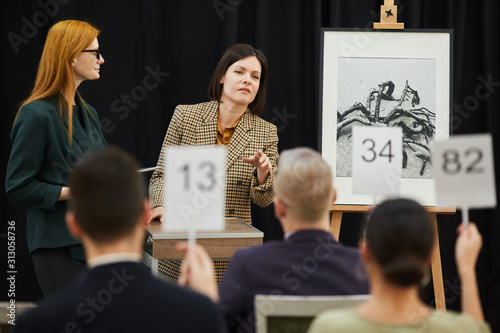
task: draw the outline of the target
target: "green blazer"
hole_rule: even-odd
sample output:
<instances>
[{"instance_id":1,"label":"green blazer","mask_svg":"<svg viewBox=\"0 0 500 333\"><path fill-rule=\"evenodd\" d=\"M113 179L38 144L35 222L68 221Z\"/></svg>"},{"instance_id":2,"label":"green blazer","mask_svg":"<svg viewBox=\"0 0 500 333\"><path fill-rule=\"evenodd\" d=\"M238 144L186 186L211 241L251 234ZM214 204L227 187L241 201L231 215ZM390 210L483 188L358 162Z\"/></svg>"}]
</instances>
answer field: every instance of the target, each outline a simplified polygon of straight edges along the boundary
<instances>
[{"instance_id":1,"label":"green blazer","mask_svg":"<svg viewBox=\"0 0 500 333\"><path fill-rule=\"evenodd\" d=\"M68 177L76 163L85 155L94 150L106 148L107 144L101 130L98 115L95 109L85 103L92 116L87 113L83 103L77 96L77 103L81 111L83 126L73 114L73 136L71 146L68 141L67 131L58 114L58 101L50 101L38 100L23 106L12 129L11 138L12 148L7 168L6 179L6 192L9 200L27 208L27 221L26 234L28 247L30 252L40 248L56 248L72 246L71 250L72 256L84 260L84 256L80 241L70 236L65 223L66 201L57 201L63 186L66 186Z\"/></svg>"}]
</instances>

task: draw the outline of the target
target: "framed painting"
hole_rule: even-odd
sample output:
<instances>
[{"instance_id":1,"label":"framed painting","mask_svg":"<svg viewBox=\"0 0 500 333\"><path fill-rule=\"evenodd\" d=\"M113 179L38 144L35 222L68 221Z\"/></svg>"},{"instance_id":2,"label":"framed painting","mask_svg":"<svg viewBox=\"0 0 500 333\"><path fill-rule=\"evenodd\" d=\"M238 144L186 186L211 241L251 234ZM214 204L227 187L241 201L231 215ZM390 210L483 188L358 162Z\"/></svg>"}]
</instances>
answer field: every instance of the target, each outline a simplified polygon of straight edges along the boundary
<instances>
[{"instance_id":1,"label":"framed painting","mask_svg":"<svg viewBox=\"0 0 500 333\"><path fill-rule=\"evenodd\" d=\"M447 139L450 135L452 88L452 30L367 31L348 29L335 29L323 28L322 32L320 80L320 152L333 169L338 204L373 204L373 197L352 194L352 157L351 130L353 126L402 126L403 138L403 148L400 196L414 199L426 206L436 206L430 147L432 141Z\"/></svg>"}]
</instances>

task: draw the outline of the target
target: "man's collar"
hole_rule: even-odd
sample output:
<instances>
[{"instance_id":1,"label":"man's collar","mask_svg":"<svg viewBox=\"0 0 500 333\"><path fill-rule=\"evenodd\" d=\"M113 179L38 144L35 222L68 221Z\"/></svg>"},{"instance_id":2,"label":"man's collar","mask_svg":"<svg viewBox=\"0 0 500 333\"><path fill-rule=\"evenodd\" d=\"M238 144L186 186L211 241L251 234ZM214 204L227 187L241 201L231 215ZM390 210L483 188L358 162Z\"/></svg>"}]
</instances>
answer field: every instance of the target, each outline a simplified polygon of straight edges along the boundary
<instances>
[{"instance_id":1,"label":"man's collar","mask_svg":"<svg viewBox=\"0 0 500 333\"><path fill-rule=\"evenodd\" d=\"M97 256L91 259L87 260L87 266L90 268L94 268L94 267L113 263L120 262L128 261L135 262L140 262L142 258L140 254L131 252L122 252L118 253L114 253L103 255Z\"/></svg>"}]
</instances>

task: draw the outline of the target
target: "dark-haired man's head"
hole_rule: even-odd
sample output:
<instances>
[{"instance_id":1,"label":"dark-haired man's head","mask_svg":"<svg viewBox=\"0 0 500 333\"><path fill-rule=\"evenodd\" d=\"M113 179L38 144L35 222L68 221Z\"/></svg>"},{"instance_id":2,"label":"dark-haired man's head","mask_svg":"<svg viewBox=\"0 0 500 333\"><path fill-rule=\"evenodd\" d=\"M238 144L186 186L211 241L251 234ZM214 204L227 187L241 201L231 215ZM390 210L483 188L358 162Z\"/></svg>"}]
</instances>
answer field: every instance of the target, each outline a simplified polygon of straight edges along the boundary
<instances>
[{"instance_id":1,"label":"dark-haired man's head","mask_svg":"<svg viewBox=\"0 0 500 333\"><path fill-rule=\"evenodd\" d=\"M433 225L426 210L415 201L407 199L393 199L384 202L374 208L368 220L365 231L365 248L363 257L369 262L374 263L378 268L383 279L388 283L397 287L408 287L419 284L423 279L429 264L435 237Z\"/></svg>"},{"instance_id":2,"label":"dark-haired man's head","mask_svg":"<svg viewBox=\"0 0 500 333\"><path fill-rule=\"evenodd\" d=\"M142 233L143 226L147 217L148 205L146 198L143 180L138 171L138 163L127 153L117 148L111 148L107 150L97 151L84 158L75 169L69 179L69 185L71 192L70 209L67 214L67 221L70 232L75 236L82 239L84 247L89 240L95 245L102 246L119 242L125 238L139 239L143 237L135 233Z\"/></svg>"}]
</instances>

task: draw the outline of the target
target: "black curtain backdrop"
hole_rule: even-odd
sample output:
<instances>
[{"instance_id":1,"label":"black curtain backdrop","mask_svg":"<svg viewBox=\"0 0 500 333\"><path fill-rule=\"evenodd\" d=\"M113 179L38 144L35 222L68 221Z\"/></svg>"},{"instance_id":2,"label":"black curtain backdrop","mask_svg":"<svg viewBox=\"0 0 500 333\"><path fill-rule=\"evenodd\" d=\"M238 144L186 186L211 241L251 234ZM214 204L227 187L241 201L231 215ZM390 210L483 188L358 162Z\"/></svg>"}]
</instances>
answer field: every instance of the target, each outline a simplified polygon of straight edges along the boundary
<instances>
[{"instance_id":1,"label":"black curtain backdrop","mask_svg":"<svg viewBox=\"0 0 500 333\"><path fill-rule=\"evenodd\" d=\"M47 31L55 22L66 19L86 20L101 28L100 48L106 61L102 67L100 80L81 84L80 91L85 99L99 111L107 141L128 151L145 167L155 165L164 135L176 105L206 101L207 84L218 60L228 46L240 42L250 43L264 52L269 63L268 99L261 117L279 126L279 151L301 145L318 149L320 27L371 29L373 21L378 21L381 1L369 0L289 0L145 0L141 1L123 0L31 0L1 2L2 86L5 93L1 130L1 171L4 176L10 149L10 129L18 105L26 97L33 84L39 59ZM455 134L491 132L494 140L496 171L500 170L499 103L499 28L500 6L498 1L446 0L438 1L409 0L398 2L399 21L412 29L454 29L453 102L453 130ZM481 296L487 318L495 331L499 333L500 297L500 236L499 209L471 211L471 219L477 222L484 241L477 268ZM16 301L35 300L41 295L28 254L24 236L25 209L8 202L2 190L0 233L2 274L6 274L7 256L6 234L8 221L16 221ZM438 224L448 309L460 310L460 289L454 262L454 246L460 214L454 216L440 217ZM265 240L281 238L283 232L270 207L264 209L253 206L254 225L265 232ZM344 218L340 241L346 244L356 245L362 216L349 215ZM6 301L9 288L2 277L1 299ZM423 296L432 305L432 287L428 287ZM497 188L500 177L497 171Z\"/></svg>"}]
</instances>

